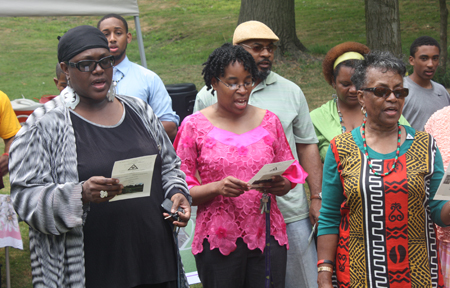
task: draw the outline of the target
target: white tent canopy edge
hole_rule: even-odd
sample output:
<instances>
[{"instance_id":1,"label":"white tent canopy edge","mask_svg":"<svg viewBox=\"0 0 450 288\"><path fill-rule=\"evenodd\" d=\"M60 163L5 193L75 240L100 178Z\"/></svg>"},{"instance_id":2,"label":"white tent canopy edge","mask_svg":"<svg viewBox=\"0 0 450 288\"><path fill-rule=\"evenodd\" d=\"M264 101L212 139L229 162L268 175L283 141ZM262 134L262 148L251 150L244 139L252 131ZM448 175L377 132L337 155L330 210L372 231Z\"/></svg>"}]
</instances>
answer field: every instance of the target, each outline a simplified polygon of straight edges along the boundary
<instances>
[{"instance_id":1,"label":"white tent canopy edge","mask_svg":"<svg viewBox=\"0 0 450 288\"><path fill-rule=\"evenodd\" d=\"M32 17L55 16L102 16L111 13L115 13L124 16L134 16L136 33L141 61L142 66L147 67L142 35L139 20L139 9L137 0L42 0L38 1L34 0L0 0L0 17Z\"/></svg>"}]
</instances>

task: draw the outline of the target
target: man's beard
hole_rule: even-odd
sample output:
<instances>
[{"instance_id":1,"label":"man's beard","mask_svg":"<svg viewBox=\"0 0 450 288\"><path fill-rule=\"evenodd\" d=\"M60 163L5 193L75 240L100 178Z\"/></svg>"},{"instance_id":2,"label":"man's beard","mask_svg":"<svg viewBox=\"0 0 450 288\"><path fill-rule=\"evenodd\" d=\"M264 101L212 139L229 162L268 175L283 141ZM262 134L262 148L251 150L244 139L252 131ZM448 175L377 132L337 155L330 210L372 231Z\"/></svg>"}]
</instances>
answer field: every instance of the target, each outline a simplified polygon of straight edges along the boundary
<instances>
[{"instance_id":1,"label":"man's beard","mask_svg":"<svg viewBox=\"0 0 450 288\"><path fill-rule=\"evenodd\" d=\"M267 78L271 71L270 69L265 69L267 70L258 70L257 78L258 80L263 81Z\"/></svg>"},{"instance_id":2,"label":"man's beard","mask_svg":"<svg viewBox=\"0 0 450 288\"><path fill-rule=\"evenodd\" d=\"M126 49L122 51L119 55L115 56L114 55L114 59L116 63L121 60L126 51Z\"/></svg>"},{"instance_id":3,"label":"man's beard","mask_svg":"<svg viewBox=\"0 0 450 288\"><path fill-rule=\"evenodd\" d=\"M265 59L258 62L257 65L261 64L259 63L267 62L269 63L269 67L268 68L260 69L258 65L258 70L257 79L261 81L263 81L267 78L271 71L272 63L269 59Z\"/></svg>"}]
</instances>

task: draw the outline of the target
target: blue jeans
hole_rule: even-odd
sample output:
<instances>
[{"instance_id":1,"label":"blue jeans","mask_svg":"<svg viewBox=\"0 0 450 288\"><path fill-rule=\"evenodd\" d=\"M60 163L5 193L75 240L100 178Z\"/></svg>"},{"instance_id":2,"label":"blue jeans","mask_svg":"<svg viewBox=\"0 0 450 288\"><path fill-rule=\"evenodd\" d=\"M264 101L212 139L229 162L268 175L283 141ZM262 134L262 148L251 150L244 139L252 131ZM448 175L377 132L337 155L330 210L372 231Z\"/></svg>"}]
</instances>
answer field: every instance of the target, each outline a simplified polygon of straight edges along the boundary
<instances>
[{"instance_id":1,"label":"blue jeans","mask_svg":"<svg viewBox=\"0 0 450 288\"><path fill-rule=\"evenodd\" d=\"M317 282L317 278L318 274L317 269L317 254L314 239L308 246L308 239L312 229L309 218L290 223L286 225L289 244L289 249L287 253L286 282L284 287L289 288L305 288L318 287Z\"/></svg>"}]
</instances>

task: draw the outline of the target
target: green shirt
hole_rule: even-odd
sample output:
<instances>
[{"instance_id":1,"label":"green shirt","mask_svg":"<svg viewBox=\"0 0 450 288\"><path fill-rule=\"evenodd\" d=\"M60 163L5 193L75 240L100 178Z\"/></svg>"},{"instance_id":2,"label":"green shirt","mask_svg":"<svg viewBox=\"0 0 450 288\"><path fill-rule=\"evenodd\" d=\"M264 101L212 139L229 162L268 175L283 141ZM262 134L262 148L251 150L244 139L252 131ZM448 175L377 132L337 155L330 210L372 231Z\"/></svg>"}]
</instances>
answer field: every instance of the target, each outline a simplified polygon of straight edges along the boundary
<instances>
[{"instance_id":1,"label":"green shirt","mask_svg":"<svg viewBox=\"0 0 450 288\"><path fill-rule=\"evenodd\" d=\"M314 110L310 113L311 117L317 137L319 142L318 145L321 161L324 162L327 151L331 140L338 135L342 133L342 129L336 105L334 100L331 100L324 104L320 107ZM406 119L402 115L399 120L401 125L410 126Z\"/></svg>"}]
</instances>

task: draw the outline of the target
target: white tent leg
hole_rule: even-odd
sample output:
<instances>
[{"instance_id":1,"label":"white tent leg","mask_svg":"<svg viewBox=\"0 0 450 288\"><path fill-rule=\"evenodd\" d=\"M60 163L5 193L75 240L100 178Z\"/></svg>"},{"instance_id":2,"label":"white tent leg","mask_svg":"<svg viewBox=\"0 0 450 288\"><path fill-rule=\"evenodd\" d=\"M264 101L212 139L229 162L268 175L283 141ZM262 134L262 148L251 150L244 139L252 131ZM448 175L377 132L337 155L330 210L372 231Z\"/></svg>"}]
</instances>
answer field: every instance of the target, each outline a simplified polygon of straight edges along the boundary
<instances>
[{"instance_id":1,"label":"white tent leg","mask_svg":"<svg viewBox=\"0 0 450 288\"><path fill-rule=\"evenodd\" d=\"M138 42L139 51L141 60L141 63L143 67L147 68L146 58L145 53L142 35L139 18L139 16L134 16L135 22L136 34Z\"/></svg>"},{"instance_id":2,"label":"white tent leg","mask_svg":"<svg viewBox=\"0 0 450 288\"><path fill-rule=\"evenodd\" d=\"M9 247L5 247L5 251L6 267L6 284L7 288L11 288L10 270L9 255Z\"/></svg>"}]
</instances>

